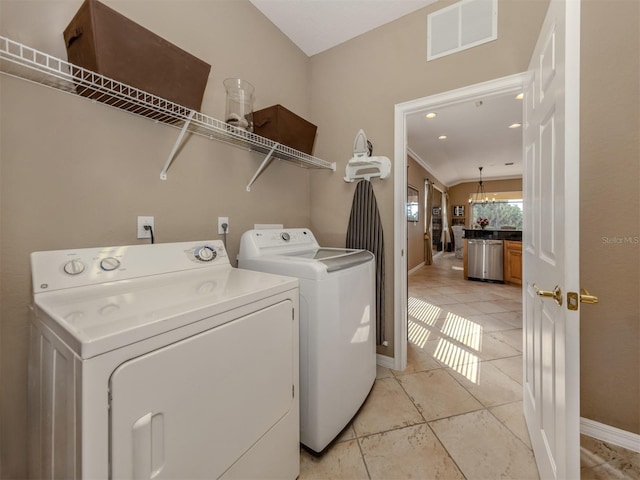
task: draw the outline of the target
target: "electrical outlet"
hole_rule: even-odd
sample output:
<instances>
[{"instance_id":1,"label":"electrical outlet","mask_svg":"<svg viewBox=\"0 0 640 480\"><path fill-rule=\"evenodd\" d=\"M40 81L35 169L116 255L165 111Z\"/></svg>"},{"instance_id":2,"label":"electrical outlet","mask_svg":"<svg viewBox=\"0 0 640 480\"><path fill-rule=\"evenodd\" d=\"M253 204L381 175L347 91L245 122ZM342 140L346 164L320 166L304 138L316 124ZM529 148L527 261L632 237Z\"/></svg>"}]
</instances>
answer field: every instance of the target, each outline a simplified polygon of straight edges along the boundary
<instances>
[{"instance_id":1,"label":"electrical outlet","mask_svg":"<svg viewBox=\"0 0 640 480\"><path fill-rule=\"evenodd\" d=\"M225 230L223 229L222 224L226 223L227 225L226 232L228 235L229 231L229 221L228 217L218 217L218 234L224 234Z\"/></svg>"},{"instance_id":2,"label":"electrical outlet","mask_svg":"<svg viewBox=\"0 0 640 480\"><path fill-rule=\"evenodd\" d=\"M154 216L137 216L137 239L151 238L151 233L149 230L145 230L143 226L148 225L154 230L154 235L155 235Z\"/></svg>"}]
</instances>

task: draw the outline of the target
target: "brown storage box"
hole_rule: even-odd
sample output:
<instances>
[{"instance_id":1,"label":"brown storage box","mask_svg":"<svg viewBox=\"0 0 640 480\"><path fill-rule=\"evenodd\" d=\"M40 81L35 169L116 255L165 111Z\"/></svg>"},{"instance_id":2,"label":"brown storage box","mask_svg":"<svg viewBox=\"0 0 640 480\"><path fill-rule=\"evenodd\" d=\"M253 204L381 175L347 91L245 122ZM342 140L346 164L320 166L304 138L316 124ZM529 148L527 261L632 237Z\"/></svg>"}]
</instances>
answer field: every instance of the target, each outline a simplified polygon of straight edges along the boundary
<instances>
[{"instance_id":1,"label":"brown storage box","mask_svg":"<svg viewBox=\"0 0 640 480\"><path fill-rule=\"evenodd\" d=\"M200 110L211 66L186 52L96 0L85 0L76 14L64 31L64 38L69 62L192 109Z\"/></svg>"},{"instance_id":2,"label":"brown storage box","mask_svg":"<svg viewBox=\"0 0 640 480\"><path fill-rule=\"evenodd\" d=\"M270 139L292 148L308 154L312 153L317 127L309 122L298 116L280 105L276 105L257 111L253 112L254 133Z\"/></svg>"}]
</instances>

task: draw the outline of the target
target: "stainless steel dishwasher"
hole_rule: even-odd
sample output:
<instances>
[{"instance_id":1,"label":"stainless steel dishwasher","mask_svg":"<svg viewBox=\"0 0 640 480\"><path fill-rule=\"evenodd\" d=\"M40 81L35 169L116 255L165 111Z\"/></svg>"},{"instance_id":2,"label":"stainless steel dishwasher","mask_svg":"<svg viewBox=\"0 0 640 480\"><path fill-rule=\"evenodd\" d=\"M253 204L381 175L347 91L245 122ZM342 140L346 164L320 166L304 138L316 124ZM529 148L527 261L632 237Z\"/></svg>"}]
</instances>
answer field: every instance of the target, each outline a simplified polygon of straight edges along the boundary
<instances>
[{"instance_id":1,"label":"stainless steel dishwasher","mask_svg":"<svg viewBox=\"0 0 640 480\"><path fill-rule=\"evenodd\" d=\"M478 280L503 282L503 240L481 239L468 239L468 278Z\"/></svg>"}]
</instances>

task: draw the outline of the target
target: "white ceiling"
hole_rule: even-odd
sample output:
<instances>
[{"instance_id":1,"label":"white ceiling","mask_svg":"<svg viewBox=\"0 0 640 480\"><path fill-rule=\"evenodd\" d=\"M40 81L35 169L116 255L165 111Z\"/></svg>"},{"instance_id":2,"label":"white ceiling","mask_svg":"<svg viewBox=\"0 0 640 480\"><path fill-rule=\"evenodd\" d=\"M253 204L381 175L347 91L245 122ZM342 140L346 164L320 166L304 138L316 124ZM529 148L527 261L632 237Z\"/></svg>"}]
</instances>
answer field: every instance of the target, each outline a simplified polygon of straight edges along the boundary
<instances>
[{"instance_id":1,"label":"white ceiling","mask_svg":"<svg viewBox=\"0 0 640 480\"><path fill-rule=\"evenodd\" d=\"M458 183L479 180L479 167L483 167L483 179L515 178L522 175L522 128L507 128L512 124L522 122L522 100L517 100L513 94L494 96L477 101L471 101L436 109L437 117L430 119L425 118L426 111L412 114L407 117L407 127L408 149L445 185L452 186ZM446 135L447 139L443 140L437 139L441 135Z\"/></svg>"},{"instance_id":2,"label":"white ceiling","mask_svg":"<svg viewBox=\"0 0 640 480\"><path fill-rule=\"evenodd\" d=\"M426 112L415 113L407 118L407 130L408 146L419 162L425 165L431 173L447 186L478 179L478 167L483 166L483 179L512 178L522 176L521 129L509 129L508 126L522 119L522 102L510 96L486 98L480 107L473 102L440 108L435 119L427 120L424 116ZM435 2L436 0L249 0L255 6L308 56L315 55ZM438 135L447 134L448 140L438 140ZM504 165L511 162L515 164L510 166Z\"/></svg>"},{"instance_id":3,"label":"white ceiling","mask_svg":"<svg viewBox=\"0 0 640 480\"><path fill-rule=\"evenodd\" d=\"M257 8L289 38L308 56L317 54L435 2L436 0L249 0Z\"/></svg>"}]
</instances>

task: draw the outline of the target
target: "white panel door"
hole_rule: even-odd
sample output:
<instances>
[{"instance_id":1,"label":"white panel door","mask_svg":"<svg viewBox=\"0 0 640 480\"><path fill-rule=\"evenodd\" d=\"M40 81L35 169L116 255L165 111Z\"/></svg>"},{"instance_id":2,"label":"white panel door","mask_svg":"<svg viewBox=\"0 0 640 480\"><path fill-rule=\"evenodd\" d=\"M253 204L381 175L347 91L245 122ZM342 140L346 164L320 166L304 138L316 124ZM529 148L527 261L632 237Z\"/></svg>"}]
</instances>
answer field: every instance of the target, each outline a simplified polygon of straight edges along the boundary
<instances>
[{"instance_id":1,"label":"white panel door","mask_svg":"<svg viewBox=\"0 0 640 480\"><path fill-rule=\"evenodd\" d=\"M552 0L530 63L531 77L525 88L524 128L524 150L525 164L524 185L526 210L523 243L524 276L523 283L524 345L524 411L540 475L543 479L575 479L580 477L579 462L579 312L567 310L566 291L579 291L579 78L580 0Z\"/></svg>"},{"instance_id":2,"label":"white panel door","mask_svg":"<svg viewBox=\"0 0 640 480\"><path fill-rule=\"evenodd\" d=\"M284 301L264 309L128 361L116 369L110 381L111 411L110 425L111 463L111 478L204 479L218 478L265 435L274 424L294 408L293 386L296 382L297 334L292 314L293 303ZM297 441L282 446L281 462L292 456L297 460L299 454Z\"/></svg>"}]
</instances>

